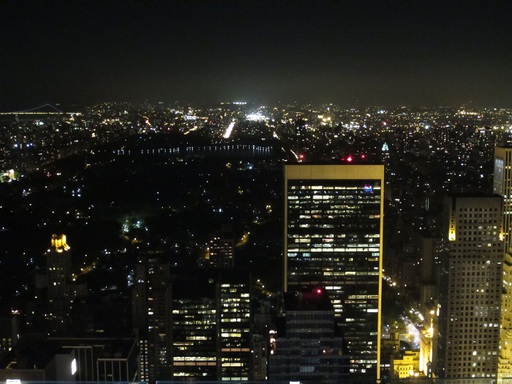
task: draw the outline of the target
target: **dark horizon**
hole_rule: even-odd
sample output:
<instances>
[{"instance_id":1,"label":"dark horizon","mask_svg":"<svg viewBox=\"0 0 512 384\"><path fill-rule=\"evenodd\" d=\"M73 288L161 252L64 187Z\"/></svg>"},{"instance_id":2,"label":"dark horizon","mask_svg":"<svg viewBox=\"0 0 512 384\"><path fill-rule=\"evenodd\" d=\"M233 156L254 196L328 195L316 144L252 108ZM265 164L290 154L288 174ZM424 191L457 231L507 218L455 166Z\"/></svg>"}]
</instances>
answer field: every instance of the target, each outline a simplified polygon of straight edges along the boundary
<instances>
[{"instance_id":1,"label":"dark horizon","mask_svg":"<svg viewBox=\"0 0 512 384\"><path fill-rule=\"evenodd\" d=\"M122 1L96 2L55 0L46 2L6 1L0 5L0 47L3 53L0 62L0 110L30 108L47 102L85 105L104 101L165 102L180 100L196 103L242 100L254 103L272 103L278 101L371 105L454 106L472 103L478 106L512 107L512 76L510 71L512 30L507 19L512 7L509 2L459 1L432 2L428 1L247 1Z\"/></svg>"}]
</instances>

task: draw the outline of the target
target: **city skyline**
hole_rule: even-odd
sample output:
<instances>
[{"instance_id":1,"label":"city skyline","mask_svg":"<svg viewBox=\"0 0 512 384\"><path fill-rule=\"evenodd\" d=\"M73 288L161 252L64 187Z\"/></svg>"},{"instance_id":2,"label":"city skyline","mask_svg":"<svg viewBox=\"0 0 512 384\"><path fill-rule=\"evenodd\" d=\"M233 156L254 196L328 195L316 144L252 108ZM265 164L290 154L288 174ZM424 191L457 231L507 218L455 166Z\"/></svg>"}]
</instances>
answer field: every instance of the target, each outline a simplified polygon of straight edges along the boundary
<instances>
[{"instance_id":1,"label":"city skyline","mask_svg":"<svg viewBox=\"0 0 512 384\"><path fill-rule=\"evenodd\" d=\"M192 377L214 380L233 378L273 381L272 375L286 374L291 361L299 374L314 374L327 384L340 375L356 382L358 370L367 380L378 365L382 381L392 383L401 378L439 376L443 357L468 383L473 375L485 384L497 378L495 370L508 376L508 352L501 355L496 369L496 354L484 355L481 330L473 325L482 325L496 337L498 328L509 329L505 316L496 321L498 295L510 303L510 296L490 283L501 284L501 264L490 259L502 256L501 239L493 241L501 218L499 198L493 197L492 223L488 223L490 210L462 215L454 236L445 229L446 193L490 193L493 187L504 196L509 182L507 159L498 149L511 130L512 108L345 108L334 105L314 106L294 103L255 108L245 103L226 103L207 108L175 104L101 103L69 113L2 113L0 236L3 245L0 260L0 321L3 335L0 347L0 374L4 379L23 379L37 373L41 380L60 380L52 370L52 358L65 361L64 369L72 365L72 354L53 353L58 346L77 345L76 337L101 336L106 340L97 346L115 353L100 361L102 372L77 359L74 377L116 378L131 377L144 382ZM463 304L466 327L452 326L453 335L470 355L457 355L457 362L439 351L446 319ZM315 295L328 295L330 304L298 313L287 299L313 286ZM490 257L464 271L449 272L446 245L453 237L454 255ZM217 267L233 268L234 280L216 276ZM123 370L109 371L110 360L120 352ZM31 352L33 345L52 354L46 360ZM495 317L474 323L485 310ZM467 288L469 298L462 304L459 290ZM28 337L39 332L51 337L38 340ZM89 344L80 344L74 351L80 355ZM313 331L322 343L309 343ZM279 359L289 352L292 346L294 359ZM359 175L360 171L371 168L379 172ZM301 348L292 345L299 335ZM126 342L112 342L121 336ZM315 320L310 329L303 325Z\"/></svg>"},{"instance_id":2,"label":"city skyline","mask_svg":"<svg viewBox=\"0 0 512 384\"><path fill-rule=\"evenodd\" d=\"M50 2L6 1L1 6L0 47L4 53L0 62L0 110L30 108L47 102L56 103L82 104L106 101L171 101L198 102L232 100L267 103L275 100L326 103L396 105L458 105L471 103L481 106L510 106L509 63L512 53L509 42L512 32L506 21L512 7L506 2L493 2L492 6L482 1L457 2L343 1L338 2L290 1L220 1L112 2L92 3L83 1L67 2L57 0Z\"/></svg>"}]
</instances>

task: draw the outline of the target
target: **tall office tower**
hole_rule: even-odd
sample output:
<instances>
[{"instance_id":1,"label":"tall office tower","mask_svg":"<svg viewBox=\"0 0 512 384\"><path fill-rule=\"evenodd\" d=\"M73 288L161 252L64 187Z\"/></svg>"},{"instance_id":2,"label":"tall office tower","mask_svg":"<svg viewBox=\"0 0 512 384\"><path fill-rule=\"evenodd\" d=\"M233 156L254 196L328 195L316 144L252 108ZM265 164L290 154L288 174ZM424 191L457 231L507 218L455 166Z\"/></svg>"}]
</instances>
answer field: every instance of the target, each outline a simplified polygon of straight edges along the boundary
<instances>
[{"instance_id":1,"label":"tall office tower","mask_svg":"<svg viewBox=\"0 0 512 384\"><path fill-rule=\"evenodd\" d=\"M439 345L437 371L440 378L466 380L470 378L479 378L483 384L497 377L500 336L500 303L501 299L503 246L501 236L502 201L500 196L493 196L449 196L445 202L445 234L447 242L447 254L443 261L443 270L446 271L445 285L440 292Z\"/></svg>"},{"instance_id":2,"label":"tall office tower","mask_svg":"<svg viewBox=\"0 0 512 384\"><path fill-rule=\"evenodd\" d=\"M300 161L302 161L303 157L306 150L306 144L307 122L303 117L301 113L297 113L295 120L295 128L296 142L294 150Z\"/></svg>"},{"instance_id":3,"label":"tall office tower","mask_svg":"<svg viewBox=\"0 0 512 384\"><path fill-rule=\"evenodd\" d=\"M219 268L234 268L234 235L232 225L222 225L221 231L210 234L209 249L209 260L211 266Z\"/></svg>"},{"instance_id":4,"label":"tall office tower","mask_svg":"<svg viewBox=\"0 0 512 384\"><path fill-rule=\"evenodd\" d=\"M499 381L504 384L508 384L512 383L512 247L512 142L509 134L505 134L502 144L495 148L494 178L493 183L493 192L501 196L502 198L504 250L503 265L503 290L501 306L501 325L500 348L498 375Z\"/></svg>"},{"instance_id":5,"label":"tall office tower","mask_svg":"<svg viewBox=\"0 0 512 384\"><path fill-rule=\"evenodd\" d=\"M148 253L141 252L137 257L132 288L132 329L138 335L139 358L139 375L141 381L153 383L158 380L168 380L170 376L170 314L168 308L171 298L171 282L169 262L164 254L148 252Z\"/></svg>"},{"instance_id":6,"label":"tall office tower","mask_svg":"<svg viewBox=\"0 0 512 384\"><path fill-rule=\"evenodd\" d=\"M380 362L382 270L382 252L384 167L380 165L319 165L299 164L285 166L285 170L284 287L285 291L302 291L312 286L324 286L331 300L336 318L342 332L345 347L350 355L350 371L353 376L380 379Z\"/></svg>"},{"instance_id":7,"label":"tall office tower","mask_svg":"<svg viewBox=\"0 0 512 384\"><path fill-rule=\"evenodd\" d=\"M179 381L183 380L238 381L248 380L250 375L252 338L250 326L251 318L251 304L249 279L240 274L218 271L203 273L196 271L187 277L183 270L173 283L171 304L169 308L171 315L172 373L171 380Z\"/></svg>"},{"instance_id":8,"label":"tall office tower","mask_svg":"<svg viewBox=\"0 0 512 384\"><path fill-rule=\"evenodd\" d=\"M203 277L192 280L173 284L172 291L172 301L170 306L172 330L171 336L172 352L172 375L170 380L217 380L217 336L218 322L216 300L217 290L215 278Z\"/></svg>"},{"instance_id":9,"label":"tall office tower","mask_svg":"<svg viewBox=\"0 0 512 384\"><path fill-rule=\"evenodd\" d=\"M76 297L85 297L87 294L87 288L86 284L79 284L72 282L71 259L70 247L67 243L66 236L62 234L58 235L54 234L51 239L51 247L47 252L47 275L49 316L53 333L62 334L66 332L67 323L71 304Z\"/></svg>"},{"instance_id":10,"label":"tall office tower","mask_svg":"<svg viewBox=\"0 0 512 384\"><path fill-rule=\"evenodd\" d=\"M313 286L308 292L289 292L285 294L285 310L284 327L278 329L274 352L270 357L269 380L279 382L337 383L350 381L349 365L348 356L343 354L343 340L336 324L333 307L323 288Z\"/></svg>"},{"instance_id":11,"label":"tall office tower","mask_svg":"<svg viewBox=\"0 0 512 384\"><path fill-rule=\"evenodd\" d=\"M138 368L140 381L154 383L159 380L170 380L170 315L169 309L171 297L169 263L164 254L141 252L137 258L132 289L132 303L131 307L133 332L137 335L138 347Z\"/></svg>"},{"instance_id":12,"label":"tall office tower","mask_svg":"<svg viewBox=\"0 0 512 384\"><path fill-rule=\"evenodd\" d=\"M149 357L148 334L148 301L147 297L148 289L147 264L144 257L139 256L135 265L134 272L134 276L131 294L131 316L132 320L131 324L133 332L137 337L139 353L138 365L139 377L140 381L149 382Z\"/></svg>"},{"instance_id":13,"label":"tall office tower","mask_svg":"<svg viewBox=\"0 0 512 384\"><path fill-rule=\"evenodd\" d=\"M508 136L506 136L501 146L496 146L495 149L494 175L493 182L493 193L500 195L503 199L503 230L505 251L509 249L512 241L511 236L512 238L512 143L509 143Z\"/></svg>"},{"instance_id":14,"label":"tall office tower","mask_svg":"<svg viewBox=\"0 0 512 384\"><path fill-rule=\"evenodd\" d=\"M169 380L171 373L170 365L171 361L171 353L170 330L171 323L169 309L171 298L169 263L156 257L148 257L147 262L147 279L148 283L147 288L147 356L142 356L140 370L142 375L147 373L149 382L153 383L159 380ZM144 338L145 334L143 332L139 346L141 355L144 351L146 344ZM147 363L147 367L142 366L142 359L146 359Z\"/></svg>"},{"instance_id":15,"label":"tall office tower","mask_svg":"<svg viewBox=\"0 0 512 384\"><path fill-rule=\"evenodd\" d=\"M223 381L231 381L248 380L250 374L252 337L251 330L251 309L250 286L248 279L241 279L240 276L230 275L223 273L219 282L220 287L218 305L219 303L220 352L219 356L220 370L220 379Z\"/></svg>"},{"instance_id":16,"label":"tall office tower","mask_svg":"<svg viewBox=\"0 0 512 384\"><path fill-rule=\"evenodd\" d=\"M149 382L153 383L159 380L164 380L170 377L170 324L168 311L169 307L171 290L170 286L159 286L152 289L148 295L148 321L147 344L147 355ZM145 347L142 342L139 347Z\"/></svg>"},{"instance_id":17,"label":"tall office tower","mask_svg":"<svg viewBox=\"0 0 512 384\"><path fill-rule=\"evenodd\" d=\"M47 267L48 289L48 297L51 303L55 299L64 297L66 293L66 285L71 279L71 259L70 248L67 243L66 236L64 235L59 235L53 234L51 240L51 247L47 254Z\"/></svg>"}]
</instances>

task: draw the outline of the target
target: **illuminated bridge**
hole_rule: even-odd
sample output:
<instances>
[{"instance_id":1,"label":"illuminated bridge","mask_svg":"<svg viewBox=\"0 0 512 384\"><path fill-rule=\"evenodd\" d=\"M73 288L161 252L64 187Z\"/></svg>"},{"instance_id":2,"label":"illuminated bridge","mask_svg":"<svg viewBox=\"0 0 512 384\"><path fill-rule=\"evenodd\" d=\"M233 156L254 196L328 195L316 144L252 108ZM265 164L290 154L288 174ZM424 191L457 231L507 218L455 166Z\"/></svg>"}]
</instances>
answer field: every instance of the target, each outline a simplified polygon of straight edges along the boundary
<instances>
[{"instance_id":1,"label":"illuminated bridge","mask_svg":"<svg viewBox=\"0 0 512 384\"><path fill-rule=\"evenodd\" d=\"M45 117L60 116L64 115L67 116L76 115L80 115L80 112L65 112L48 103L43 105L35 107L30 109L18 111L0 112L0 120L28 120L39 119Z\"/></svg>"}]
</instances>

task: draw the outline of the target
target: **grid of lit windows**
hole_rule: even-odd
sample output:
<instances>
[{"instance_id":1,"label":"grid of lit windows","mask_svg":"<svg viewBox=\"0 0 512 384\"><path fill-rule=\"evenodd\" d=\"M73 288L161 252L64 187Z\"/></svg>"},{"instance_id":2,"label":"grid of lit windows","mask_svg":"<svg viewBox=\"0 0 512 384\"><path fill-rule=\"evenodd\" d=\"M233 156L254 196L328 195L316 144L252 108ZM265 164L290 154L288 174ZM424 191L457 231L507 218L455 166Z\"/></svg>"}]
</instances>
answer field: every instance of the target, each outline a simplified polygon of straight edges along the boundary
<instances>
[{"instance_id":1,"label":"grid of lit windows","mask_svg":"<svg viewBox=\"0 0 512 384\"><path fill-rule=\"evenodd\" d=\"M509 380L510 374L512 370L512 255L510 246L512 242L511 230L512 224L512 147L506 137L502 146L496 146L495 151L494 177L493 180L493 192L499 194L502 198L502 220L504 245L503 274L503 291L501 305L501 324L500 347L498 373L498 381L502 381Z\"/></svg>"},{"instance_id":2,"label":"grid of lit windows","mask_svg":"<svg viewBox=\"0 0 512 384\"><path fill-rule=\"evenodd\" d=\"M454 235L449 237L448 282L447 297L441 307L442 321L446 326L444 348L445 355L441 359L445 364L443 373L445 378L456 378L479 377L485 378L496 377L499 350L502 267L503 251L501 237L501 200L498 196L488 197L472 197L460 196L449 199L449 233Z\"/></svg>"},{"instance_id":3,"label":"grid of lit windows","mask_svg":"<svg viewBox=\"0 0 512 384\"><path fill-rule=\"evenodd\" d=\"M251 355L251 345L250 322L251 304L248 284L242 283L222 283L220 287L220 339L221 349L220 353L221 377L222 381L244 380L248 380Z\"/></svg>"},{"instance_id":4,"label":"grid of lit windows","mask_svg":"<svg viewBox=\"0 0 512 384\"><path fill-rule=\"evenodd\" d=\"M381 281L382 201L383 166L375 166L357 169L352 166L310 166L312 177L302 177L309 172L291 176L285 172L286 192L285 284L288 291L300 291L314 285L322 285L327 290L344 337L344 343L351 357L350 370L356 374L374 374L377 370L380 317L379 313ZM318 174L335 174L336 170L327 167L347 167L347 177L340 173L331 178L316 178ZM359 177L350 177L355 169Z\"/></svg>"},{"instance_id":5,"label":"grid of lit windows","mask_svg":"<svg viewBox=\"0 0 512 384\"><path fill-rule=\"evenodd\" d=\"M172 336L172 355L173 377L177 379L187 377L196 377L205 380L216 380L217 376L216 334L217 324L217 314L215 298L198 297L198 298L177 299L173 300L172 319L172 325L173 329Z\"/></svg>"}]
</instances>

